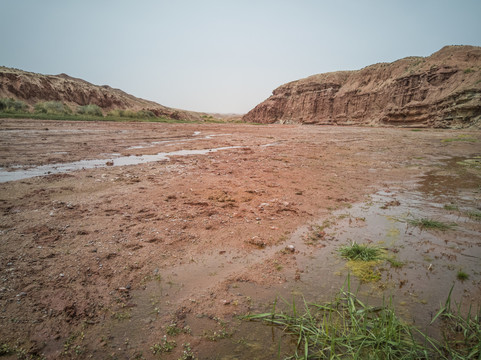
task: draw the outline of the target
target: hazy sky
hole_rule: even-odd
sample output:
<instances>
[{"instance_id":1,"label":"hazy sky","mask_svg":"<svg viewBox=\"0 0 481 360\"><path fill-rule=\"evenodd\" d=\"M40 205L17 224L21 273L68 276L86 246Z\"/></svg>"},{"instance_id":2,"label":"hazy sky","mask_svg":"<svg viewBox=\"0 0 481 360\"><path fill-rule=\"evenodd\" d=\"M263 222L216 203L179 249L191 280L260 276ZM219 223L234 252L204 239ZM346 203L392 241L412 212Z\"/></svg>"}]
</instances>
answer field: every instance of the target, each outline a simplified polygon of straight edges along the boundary
<instances>
[{"instance_id":1,"label":"hazy sky","mask_svg":"<svg viewBox=\"0 0 481 360\"><path fill-rule=\"evenodd\" d=\"M389 62L407 56L427 56L444 46L454 44L481 45L481 0L370 0L317 0L237 0L156 0L0 0L0 65L46 74L66 73L98 85L108 84L132 94L167 106L197 111L245 113L272 94L272 90L281 84L317 73L356 69L378 62Z\"/></svg>"}]
</instances>

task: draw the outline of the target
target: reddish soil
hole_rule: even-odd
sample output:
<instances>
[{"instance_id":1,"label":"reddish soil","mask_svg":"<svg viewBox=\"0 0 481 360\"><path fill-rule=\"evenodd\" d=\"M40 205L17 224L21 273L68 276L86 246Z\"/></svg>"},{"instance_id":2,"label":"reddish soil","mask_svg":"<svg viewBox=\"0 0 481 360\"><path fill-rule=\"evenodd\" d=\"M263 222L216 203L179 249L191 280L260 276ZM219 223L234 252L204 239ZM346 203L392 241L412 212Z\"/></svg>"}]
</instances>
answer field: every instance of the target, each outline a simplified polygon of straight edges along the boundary
<instances>
[{"instance_id":1,"label":"reddish soil","mask_svg":"<svg viewBox=\"0 0 481 360\"><path fill-rule=\"evenodd\" d=\"M426 130L415 132L409 129L386 128L330 127L290 125L223 125L39 121L0 119L0 166L13 171L15 165L26 166L69 162L87 159L112 159L109 154L144 155L187 149L206 149L236 147L200 155L176 156L162 161L130 166L111 166L0 183L0 344L16 351L12 358L21 353L48 358L157 358L151 347L162 339L172 321L180 325L191 324L192 333L177 335L177 348L161 357L176 359L182 355L182 342L190 342L193 350L215 348L215 342L209 342L203 332L207 326L203 318L210 320L217 326L248 310L252 297L238 301L228 289L233 282L267 286L302 277L296 263L296 254L282 250L296 229L337 209L359 202L378 189L387 189L392 181L402 182L422 173L423 169L412 165L413 158L422 157L427 164L444 157L480 155L481 133L449 130ZM162 299L149 297L160 284L166 288ZM464 135L478 141L441 141ZM214 265L220 261L226 266L220 269Z\"/></svg>"}]
</instances>

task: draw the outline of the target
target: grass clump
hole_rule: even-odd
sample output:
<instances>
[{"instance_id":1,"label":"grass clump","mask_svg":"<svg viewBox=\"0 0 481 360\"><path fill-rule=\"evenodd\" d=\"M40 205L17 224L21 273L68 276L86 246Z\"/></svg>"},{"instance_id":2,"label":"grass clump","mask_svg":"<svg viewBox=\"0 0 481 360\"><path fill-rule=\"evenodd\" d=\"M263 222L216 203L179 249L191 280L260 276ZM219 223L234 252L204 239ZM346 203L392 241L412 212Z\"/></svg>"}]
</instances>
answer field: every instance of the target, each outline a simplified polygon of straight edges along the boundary
<instances>
[{"instance_id":1,"label":"grass clump","mask_svg":"<svg viewBox=\"0 0 481 360\"><path fill-rule=\"evenodd\" d=\"M446 204L442 207L446 210L451 211L455 211L459 210L458 206L454 204Z\"/></svg>"},{"instance_id":2,"label":"grass clump","mask_svg":"<svg viewBox=\"0 0 481 360\"><path fill-rule=\"evenodd\" d=\"M35 104L34 108L34 112L38 114L59 115L63 115L72 114L72 111L69 106L61 102L57 101L47 101L45 102L39 102Z\"/></svg>"},{"instance_id":3,"label":"grass clump","mask_svg":"<svg viewBox=\"0 0 481 360\"><path fill-rule=\"evenodd\" d=\"M162 342L154 344L151 348L152 353L155 355L167 352L171 352L177 345L175 340L169 341L166 336L164 336L161 341Z\"/></svg>"},{"instance_id":4,"label":"grass clump","mask_svg":"<svg viewBox=\"0 0 481 360\"><path fill-rule=\"evenodd\" d=\"M477 210L473 210L475 211L470 211L468 212L468 216L476 220L481 221L481 211Z\"/></svg>"},{"instance_id":5,"label":"grass clump","mask_svg":"<svg viewBox=\"0 0 481 360\"><path fill-rule=\"evenodd\" d=\"M77 114L83 115L94 116L102 117L103 115L101 108L97 105L93 104L87 104L89 105L79 106L77 109Z\"/></svg>"},{"instance_id":6,"label":"grass clump","mask_svg":"<svg viewBox=\"0 0 481 360\"><path fill-rule=\"evenodd\" d=\"M441 140L443 143L458 142L477 142L477 139L469 136L470 135L460 135L454 138L448 138Z\"/></svg>"},{"instance_id":7,"label":"grass clump","mask_svg":"<svg viewBox=\"0 0 481 360\"><path fill-rule=\"evenodd\" d=\"M349 260L372 261L376 261L381 260L382 255L382 251L380 248L367 245L363 244L359 244L353 241L350 245L343 246L339 250L340 255L344 258Z\"/></svg>"},{"instance_id":8,"label":"grass clump","mask_svg":"<svg viewBox=\"0 0 481 360\"><path fill-rule=\"evenodd\" d=\"M443 340L442 349L444 354L448 354L443 358L458 359L481 359L481 308L477 307L477 311L473 311L471 306L464 316L461 311L461 302L457 305L454 311L451 306L451 297L454 286L454 284L450 291L447 299L445 303L434 317L431 323L434 323L439 317L443 322Z\"/></svg>"},{"instance_id":9,"label":"grass clump","mask_svg":"<svg viewBox=\"0 0 481 360\"><path fill-rule=\"evenodd\" d=\"M9 113L16 113L27 112L28 110L28 106L25 102L18 100L17 100L10 98L1 98L0 101L0 112Z\"/></svg>"},{"instance_id":10,"label":"grass clump","mask_svg":"<svg viewBox=\"0 0 481 360\"><path fill-rule=\"evenodd\" d=\"M175 336L181 333L188 334L192 333L191 332L191 328L187 325L181 328L182 327L179 327L177 323L171 323L171 324L167 326L166 331L167 335L174 336Z\"/></svg>"},{"instance_id":11,"label":"grass clump","mask_svg":"<svg viewBox=\"0 0 481 360\"><path fill-rule=\"evenodd\" d=\"M349 285L347 291L341 290L333 302L308 304L305 300L302 312L297 311L295 301L290 305L292 310L288 313L276 310L276 304L271 312L254 315L248 315L243 319L262 321L268 324L283 328L285 332L292 335L296 340L296 346L292 358L299 359L420 359L439 352L435 346L429 347L416 341L414 337L428 338L413 326L408 325L397 317L393 308L391 299L378 308L366 305L350 292Z\"/></svg>"},{"instance_id":12,"label":"grass clump","mask_svg":"<svg viewBox=\"0 0 481 360\"><path fill-rule=\"evenodd\" d=\"M421 219L414 219L408 220L408 223L414 226L420 227L422 229L431 229L443 231L450 230L448 229L452 229L457 225L453 223L445 223L438 221L430 219L424 218Z\"/></svg>"},{"instance_id":13,"label":"grass clump","mask_svg":"<svg viewBox=\"0 0 481 360\"><path fill-rule=\"evenodd\" d=\"M340 256L348 260L347 266L351 272L363 282L375 282L381 279L381 274L377 267L384 259L384 252L381 248L367 245L365 244L358 244L353 241L350 245L342 246L338 251Z\"/></svg>"},{"instance_id":14,"label":"grass clump","mask_svg":"<svg viewBox=\"0 0 481 360\"><path fill-rule=\"evenodd\" d=\"M465 280L469 279L469 275L463 271L461 270L460 269L457 273L457 279L461 281L465 281Z\"/></svg>"},{"instance_id":15,"label":"grass clump","mask_svg":"<svg viewBox=\"0 0 481 360\"><path fill-rule=\"evenodd\" d=\"M131 119L146 119L155 118L156 116L152 111L148 110L142 110L136 111L119 109L115 109L107 113L107 116L110 117L130 118Z\"/></svg>"},{"instance_id":16,"label":"grass clump","mask_svg":"<svg viewBox=\"0 0 481 360\"><path fill-rule=\"evenodd\" d=\"M400 267L404 266L404 262L401 261L396 258L397 257L392 256L390 257L386 257L386 261L388 261L392 267L397 268L402 268Z\"/></svg>"}]
</instances>

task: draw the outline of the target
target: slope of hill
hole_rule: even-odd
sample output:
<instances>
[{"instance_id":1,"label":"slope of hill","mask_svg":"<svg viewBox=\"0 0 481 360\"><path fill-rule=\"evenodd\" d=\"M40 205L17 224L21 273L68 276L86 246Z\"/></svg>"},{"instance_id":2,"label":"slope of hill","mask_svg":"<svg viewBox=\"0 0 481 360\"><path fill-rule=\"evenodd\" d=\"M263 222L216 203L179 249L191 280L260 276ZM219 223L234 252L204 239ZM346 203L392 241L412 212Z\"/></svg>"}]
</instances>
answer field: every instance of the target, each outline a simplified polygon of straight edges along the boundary
<instances>
[{"instance_id":1,"label":"slope of hill","mask_svg":"<svg viewBox=\"0 0 481 360\"><path fill-rule=\"evenodd\" d=\"M74 107L91 104L97 105L105 112L117 109L138 111L139 110L149 110L158 116L165 116L173 119L200 120L202 114L189 111L180 110L166 107L154 102L138 98L123 91L106 85L100 86L92 84L84 80L72 77L65 74L53 75L46 75L0 66L0 98L11 98L23 101L30 105L43 101L59 101Z\"/></svg>"},{"instance_id":2,"label":"slope of hill","mask_svg":"<svg viewBox=\"0 0 481 360\"><path fill-rule=\"evenodd\" d=\"M309 77L282 85L273 91L273 95L258 105L243 117L244 121L267 123L296 123L317 124L418 126L435 127L481 127L481 47L467 46L447 46L428 57L409 57L390 63L381 63L369 66L357 71L344 71L314 75Z\"/></svg>"}]
</instances>

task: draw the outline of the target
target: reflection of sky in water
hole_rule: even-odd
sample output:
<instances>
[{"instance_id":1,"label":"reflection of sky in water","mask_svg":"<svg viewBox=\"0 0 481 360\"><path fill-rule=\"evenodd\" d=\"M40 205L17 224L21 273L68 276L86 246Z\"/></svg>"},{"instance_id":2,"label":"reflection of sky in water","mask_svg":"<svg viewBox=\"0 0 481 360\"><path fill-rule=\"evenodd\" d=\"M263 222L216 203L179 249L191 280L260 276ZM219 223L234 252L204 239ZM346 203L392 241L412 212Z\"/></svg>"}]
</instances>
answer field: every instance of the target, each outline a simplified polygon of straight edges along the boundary
<instances>
[{"instance_id":1,"label":"reflection of sky in water","mask_svg":"<svg viewBox=\"0 0 481 360\"><path fill-rule=\"evenodd\" d=\"M162 152L157 154L151 155L114 157L110 159L105 159L83 160L69 163L59 164L55 164L38 166L22 170L10 171L0 168L0 182L14 181L39 176L43 176L53 174L65 173L83 169L89 169L110 166L118 166L135 165L164 160L166 160L171 156L204 155L213 152L230 149L239 148L239 146L223 147L210 149L196 150L182 150L170 152Z\"/></svg>"}]
</instances>

